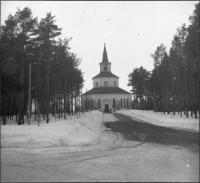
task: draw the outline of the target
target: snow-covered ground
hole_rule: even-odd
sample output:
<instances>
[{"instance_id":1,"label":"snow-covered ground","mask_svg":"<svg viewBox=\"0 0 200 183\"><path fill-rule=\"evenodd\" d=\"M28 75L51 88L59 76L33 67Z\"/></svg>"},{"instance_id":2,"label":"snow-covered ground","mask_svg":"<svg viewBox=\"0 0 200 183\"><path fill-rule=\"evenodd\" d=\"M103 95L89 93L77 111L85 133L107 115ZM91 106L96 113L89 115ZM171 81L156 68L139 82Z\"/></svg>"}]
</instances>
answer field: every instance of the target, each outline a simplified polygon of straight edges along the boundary
<instances>
[{"instance_id":1,"label":"snow-covered ground","mask_svg":"<svg viewBox=\"0 0 200 183\"><path fill-rule=\"evenodd\" d=\"M81 145L86 144L94 144L98 143L100 130L99 127L102 120L107 121L112 121L114 122L118 120L112 115L104 115L104 120L102 113L96 110L84 113L78 118L75 116L67 116L67 120L59 119L55 120L55 118L50 115L50 123L46 124L45 120L41 121L38 128L38 123L34 121L34 115L32 118L31 125L28 125L27 118L24 125L17 125L16 122L9 120L7 121L6 125L1 125L1 147L15 147L42 148L46 147L73 146ZM153 113L152 111L132 110L122 110L117 112L128 116L139 121L144 122L150 123L156 125L174 128L199 133L199 119L181 117L178 115L170 115L158 113ZM112 120L110 119L112 116Z\"/></svg>"},{"instance_id":2,"label":"snow-covered ground","mask_svg":"<svg viewBox=\"0 0 200 183\"><path fill-rule=\"evenodd\" d=\"M39 128L37 122L31 121L31 125L28 125L27 122L23 125L18 125L14 122L8 121L6 125L1 125L1 147L5 148L8 147L15 147L42 148L46 147L67 146L73 146L86 144L95 143L98 141L99 129L99 125L102 120L102 113L98 111L90 111L92 112L87 112L83 114L78 118L75 116L70 117L66 120L59 120L55 121L55 118L51 117L50 123L46 124L44 120L41 122Z\"/></svg>"},{"instance_id":3,"label":"snow-covered ground","mask_svg":"<svg viewBox=\"0 0 200 183\"><path fill-rule=\"evenodd\" d=\"M121 110L117 112L128 116L132 118L133 119L141 120L141 122L143 121L149 123L160 126L168 127L172 128L177 129L194 132L199 133L199 119L195 119L190 117L189 118L181 117L177 113L176 115L172 115L157 113L152 112L154 111L150 111L134 110Z\"/></svg>"},{"instance_id":4,"label":"snow-covered ground","mask_svg":"<svg viewBox=\"0 0 200 183\"><path fill-rule=\"evenodd\" d=\"M123 139L120 134L111 132L109 129L103 126L101 122L114 122L119 120L112 114L103 114L98 111L91 111L83 114L78 118L75 116L67 117L67 120L51 118L49 125L43 120L38 128L36 121L32 120L29 126L26 119L25 125L18 125L14 122L8 121L6 125L1 125L1 178L2 182L70 182L95 182L105 182L110 181L115 182L120 181L143 182L147 181L154 182L199 182L199 154L182 147L176 146L168 146L160 144L137 142L139 141L128 141ZM119 112L130 116L140 118L149 122L153 121L152 118L148 118L143 115L148 112L129 110L131 111L121 111ZM84 146L90 143L95 144L90 146Z\"/></svg>"}]
</instances>

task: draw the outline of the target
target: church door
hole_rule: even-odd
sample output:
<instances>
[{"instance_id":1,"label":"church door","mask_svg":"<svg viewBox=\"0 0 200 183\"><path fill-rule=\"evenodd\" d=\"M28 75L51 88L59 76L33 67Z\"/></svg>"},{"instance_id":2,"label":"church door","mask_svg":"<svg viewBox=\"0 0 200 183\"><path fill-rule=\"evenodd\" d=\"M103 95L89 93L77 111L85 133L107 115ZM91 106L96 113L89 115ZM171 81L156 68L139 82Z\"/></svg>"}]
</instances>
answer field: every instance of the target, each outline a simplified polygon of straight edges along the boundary
<instances>
[{"instance_id":1,"label":"church door","mask_svg":"<svg viewBox=\"0 0 200 183\"><path fill-rule=\"evenodd\" d=\"M109 113L109 104L105 104L105 113Z\"/></svg>"}]
</instances>

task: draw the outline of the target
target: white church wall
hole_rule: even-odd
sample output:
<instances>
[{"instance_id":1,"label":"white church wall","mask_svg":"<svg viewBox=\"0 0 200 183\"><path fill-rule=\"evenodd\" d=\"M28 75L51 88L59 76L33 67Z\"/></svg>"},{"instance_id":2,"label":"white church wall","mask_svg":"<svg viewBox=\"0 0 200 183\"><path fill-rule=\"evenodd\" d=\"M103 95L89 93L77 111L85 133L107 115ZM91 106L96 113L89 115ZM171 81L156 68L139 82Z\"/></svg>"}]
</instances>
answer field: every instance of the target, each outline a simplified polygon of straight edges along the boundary
<instances>
[{"instance_id":1,"label":"white church wall","mask_svg":"<svg viewBox=\"0 0 200 183\"><path fill-rule=\"evenodd\" d=\"M108 87L114 87L114 81L116 81L116 87L119 87L118 80L118 78L112 77L104 77L100 78L100 86L103 87L104 87L104 81L108 81Z\"/></svg>"},{"instance_id":2,"label":"white church wall","mask_svg":"<svg viewBox=\"0 0 200 183\"><path fill-rule=\"evenodd\" d=\"M99 108L99 98L100 100L100 110L103 111L105 108L105 104L109 104L109 109L115 110L126 109L131 109L132 101L132 99L131 94L90 94L92 95L87 95L87 100L89 100L89 107L87 103L87 106L85 105L86 95L83 95L82 98L82 104L84 109L88 108L88 110L91 106L91 99L93 104L92 108L96 110L98 110ZM113 108L113 99L115 99L115 108ZM127 105L127 98L128 100L128 108ZM121 98L122 100L122 107L121 104ZM125 100L125 107L124 104L124 98Z\"/></svg>"},{"instance_id":3,"label":"white church wall","mask_svg":"<svg viewBox=\"0 0 200 183\"><path fill-rule=\"evenodd\" d=\"M93 81L93 87L96 88L96 84L94 83L98 82L98 87L104 87L104 81L108 81L108 87L119 87L119 85L118 78L114 77L103 77L101 78L94 78ZM116 86L114 86L114 81L116 81Z\"/></svg>"},{"instance_id":4,"label":"white church wall","mask_svg":"<svg viewBox=\"0 0 200 183\"><path fill-rule=\"evenodd\" d=\"M95 83L98 82L98 87L100 87L100 78L94 78L93 81L93 88L97 88L96 87Z\"/></svg>"}]
</instances>

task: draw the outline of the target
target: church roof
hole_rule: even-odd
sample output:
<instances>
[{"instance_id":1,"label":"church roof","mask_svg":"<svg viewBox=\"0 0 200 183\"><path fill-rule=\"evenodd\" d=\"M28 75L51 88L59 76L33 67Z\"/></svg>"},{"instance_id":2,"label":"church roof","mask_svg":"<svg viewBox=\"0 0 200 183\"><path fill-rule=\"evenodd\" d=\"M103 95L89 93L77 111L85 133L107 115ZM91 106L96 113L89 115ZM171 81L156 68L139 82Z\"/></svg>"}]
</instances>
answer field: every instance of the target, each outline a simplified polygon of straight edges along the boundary
<instances>
[{"instance_id":1,"label":"church roof","mask_svg":"<svg viewBox=\"0 0 200 183\"><path fill-rule=\"evenodd\" d=\"M115 77L119 78L119 77L115 75L110 72L100 72L99 74L92 78L92 79L96 78L107 77Z\"/></svg>"},{"instance_id":2,"label":"church roof","mask_svg":"<svg viewBox=\"0 0 200 183\"><path fill-rule=\"evenodd\" d=\"M100 87L98 88L94 88L90 90L83 94L83 95L98 94L132 94L118 87Z\"/></svg>"},{"instance_id":3,"label":"church roof","mask_svg":"<svg viewBox=\"0 0 200 183\"><path fill-rule=\"evenodd\" d=\"M102 63L108 63L108 59L107 54L105 43L104 42L104 47L103 56Z\"/></svg>"}]
</instances>

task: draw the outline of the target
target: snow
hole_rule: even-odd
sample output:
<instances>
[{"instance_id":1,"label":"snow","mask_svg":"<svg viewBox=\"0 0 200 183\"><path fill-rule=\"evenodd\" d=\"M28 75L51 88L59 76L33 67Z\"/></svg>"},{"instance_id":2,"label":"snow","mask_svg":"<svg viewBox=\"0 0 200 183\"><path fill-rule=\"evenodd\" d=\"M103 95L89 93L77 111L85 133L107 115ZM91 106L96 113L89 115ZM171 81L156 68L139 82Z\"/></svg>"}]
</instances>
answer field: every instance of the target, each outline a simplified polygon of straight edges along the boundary
<instances>
[{"instance_id":1,"label":"snow","mask_svg":"<svg viewBox=\"0 0 200 183\"><path fill-rule=\"evenodd\" d=\"M87 144L93 144L97 143L99 134L99 125L102 120L102 113L98 111L90 111L92 112L87 112L83 114L78 118L76 116L70 117L66 120L60 120L55 121L55 118L51 117L49 125L44 122L46 121L42 121L39 127L37 122L31 122L31 126L26 123L24 125L17 125L9 120L6 125L1 125L1 147L5 148L8 147L13 147L17 148L17 147L40 148L48 147L67 146L73 146Z\"/></svg>"},{"instance_id":2,"label":"snow","mask_svg":"<svg viewBox=\"0 0 200 183\"><path fill-rule=\"evenodd\" d=\"M100 138L99 136L100 132L100 125L102 121L112 121L114 122L119 120L112 115L103 115L100 111L96 110L81 114L80 117L74 116L67 116L67 120L61 119L54 120L56 119L50 115L50 123L46 124L45 120L41 121L39 128L38 123L34 121L34 115L32 118L31 125L28 125L27 118L24 125L18 125L14 122L10 120L7 121L6 125L1 125L1 147L5 148L8 147L16 148L20 147L29 148L61 147L66 147L82 145L97 144ZM199 133L199 119L181 117L178 115L170 115L158 113L154 113L153 111L131 110L121 110L117 112L126 115L141 122L151 123L155 125L173 128L181 130L189 131Z\"/></svg>"},{"instance_id":3,"label":"snow","mask_svg":"<svg viewBox=\"0 0 200 183\"><path fill-rule=\"evenodd\" d=\"M147 181L154 182L199 182L199 154L182 147L176 146L168 146L160 144L124 140L121 134L114 133L104 126L102 122L115 122L119 120L112 114L103 114L98 111L91 111L83 114L78 118L75 116L67 116L67 120L60 119L55 121L54 117L50 116L50 123L46 124L44 119L38 128L37 122L31 121L31 125L28 125L27 120L24 125L18 125L14 122L8 120L6 125L1 125L1 158L2 162L1 177L3 182L66 182L64 181L77 182L81 181L88 182L95 181L106 182L110 181L114 182L119 181L143 182ZM181 117L175 116L171 119L171 116L158 114L151 112L147 112L131 110L124 110L118 112L129 116L142 122L154 123L156 125L167 125L174 128L185 122L192 124L191 119L178 119ZM198 124L198 120L195 120L194 124ZM85 146L88 144L93 144L90 146Z\"/></svg>"},{"instance_id":4,"label":"snow","mask_svg":"<svg viewBox=\"0 0 200 183\"><path fill-rule=\"evenodd\" d=\"M130 117L131 118L135 120L139 120L140 122L144 122L159 126L169 127L175 129L176 129L193 132L198 133L199 133L199 119L190 118L180 117L177 113L176 115L159 113L155 113L152 111L134 110L121 110L117 112L120 113Z\"/></svg>"}]
</instances>

